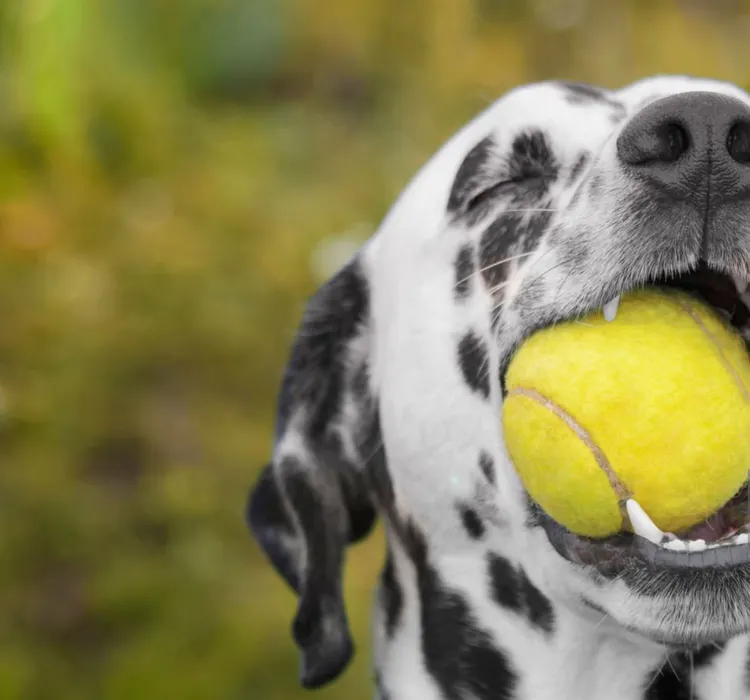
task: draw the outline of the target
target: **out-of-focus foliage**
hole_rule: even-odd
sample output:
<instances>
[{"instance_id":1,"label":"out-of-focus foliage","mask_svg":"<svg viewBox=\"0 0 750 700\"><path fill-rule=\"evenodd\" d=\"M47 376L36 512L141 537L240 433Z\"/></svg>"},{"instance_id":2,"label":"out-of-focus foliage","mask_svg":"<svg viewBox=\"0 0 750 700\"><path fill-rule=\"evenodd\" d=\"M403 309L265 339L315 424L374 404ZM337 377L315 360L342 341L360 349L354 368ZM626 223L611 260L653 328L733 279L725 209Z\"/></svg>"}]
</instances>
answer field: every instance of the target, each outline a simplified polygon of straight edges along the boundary
<instances>
[{"instance_id":1,"label":"out-of-focus foliage","mask_svg":"<svg viewBox=\"0 0 750 700\"><path fill-rule=\"evenodd\" d=\"M654 0L412 0L25 0L0 3L0 620L0 697L4 700L219 700L304 698L297 686L297 658L287 629L296 603L248 537L241 518L247 489L269 454L276 387L304 300L352 247L369 235L407 179L450 133L508 87L537 78L566 77L614 86L653 72L687 72L746 82L750 55L750 6L741 0L674 2ZM378 536L350 552L346 592L360 654L341 681L317 695L323 700L369 697L369 605L383 551Z\"/></svg>"}]
</instances>

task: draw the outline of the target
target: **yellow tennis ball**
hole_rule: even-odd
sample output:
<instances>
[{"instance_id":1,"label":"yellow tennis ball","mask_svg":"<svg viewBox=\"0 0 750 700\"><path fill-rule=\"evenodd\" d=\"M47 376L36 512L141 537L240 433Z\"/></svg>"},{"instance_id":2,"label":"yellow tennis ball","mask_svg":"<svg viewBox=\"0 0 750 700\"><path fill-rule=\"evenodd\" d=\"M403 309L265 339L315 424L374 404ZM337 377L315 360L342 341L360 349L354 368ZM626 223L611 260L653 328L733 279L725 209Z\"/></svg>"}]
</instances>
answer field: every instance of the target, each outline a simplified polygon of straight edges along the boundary
<instances>
[{"instance_id":1,"label":"yellow tennis ball","mask_svg":"<svg viewBox=\"0 0 750 700\"><path fill-rule=\"evenodd\" d=\"M508 452L528 492L550 516L577 534L593 537L608 536L630 526L624 510L624 500L632 495L663 531L679 533L709 517L737 494L750 472L750 358L743 338L710 307L681 292L663 291L653 288L624 295L614 322L607 322L601 313L541 330L524 343L511 362L506 377L507 396L503 408L504 437Z\"/></svg>"}]
</instances>

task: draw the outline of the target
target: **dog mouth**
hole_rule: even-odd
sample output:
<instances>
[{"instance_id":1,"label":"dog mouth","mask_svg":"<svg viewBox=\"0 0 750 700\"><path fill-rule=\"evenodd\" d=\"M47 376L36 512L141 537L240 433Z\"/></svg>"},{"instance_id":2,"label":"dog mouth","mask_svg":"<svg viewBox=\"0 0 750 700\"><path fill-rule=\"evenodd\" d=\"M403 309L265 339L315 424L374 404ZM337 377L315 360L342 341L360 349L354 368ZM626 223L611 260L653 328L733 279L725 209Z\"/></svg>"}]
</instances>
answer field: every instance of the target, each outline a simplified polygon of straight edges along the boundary
<instances>
[{"instance_id":1,"label":"dog mouth","mask_svg":"<svg viewBox=\"0 0 750 700\"><path fill-rule=\"evenodd\" d=\"M750 565L750 518L748 514L748 500L750 494L747 481L732 499L704 521L681 533L663 533L632 500L628 508L634 532L623 531L608 537L596 539L575 534L550 517L535 502L532 509L558 554L575 564L594 567L605 576L616 577L629 567L641 564L652 570L729 568Z\"/></svg>"},{"instance_id":2,"label":"dog mouth","mask_svg":"<svg viewBox=\"0 0 750 700\"><path fill-rule=\"evenodd\" d=\"M705 520L682 532L662 532L632 498L627 504L630 525L628 529L604 538L592 538L575 534L549 516L538 504L531 502L531 510L535 519L544 529L550 542L559 554L573 563L593 567L604 576L619 576L623 571L641 564L651 570L702 570L750 566L750 488L747 480L731 499ZM643 285L679 289L710 305L742 335L750 353L750 293L747 276L740 277L714 270L702 262L697 268L683 274L654 276ZM608 322L616 319L620 295L603 305L603 313Z\"/></svg>"}]
</instances>

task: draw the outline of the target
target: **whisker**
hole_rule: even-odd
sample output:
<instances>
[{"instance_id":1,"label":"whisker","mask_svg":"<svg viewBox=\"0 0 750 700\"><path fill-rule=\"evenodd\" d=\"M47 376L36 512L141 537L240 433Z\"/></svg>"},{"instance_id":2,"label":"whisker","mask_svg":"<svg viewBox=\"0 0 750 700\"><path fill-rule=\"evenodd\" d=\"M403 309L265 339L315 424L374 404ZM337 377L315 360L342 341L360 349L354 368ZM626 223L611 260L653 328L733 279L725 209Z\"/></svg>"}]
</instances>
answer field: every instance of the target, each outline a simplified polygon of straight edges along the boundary
<instances>
[{"instance_id":1,"label":"whisker","mask_svg":"<svg viewBox=\"0 0 750 700\"><path fill-rule=\"evenodd\" d=\"M654 683L662 674L663 666L659 666L656 671L648 685L647 688L650 688Z\"/></svg>"},{"instance_id":2,"label":"whisker","mask_svg":"<svg viewBox=\"0 0 750 700\"><path fill-rule=\"evenodd\" d=\"M680 679L680 677L673 665L671 660L669 654L667 654L667 662L669 665L672 671L677 679Z\"/></svg>"},{"instance_id":3,"label":"whisker","mask_svg":"<svg viewBox=\"0 0 750 700\"><path fill-rule=\"evenodd\" d=\"M506 258L474 271L467 277L458 281L454 286L457 287L473 278L473 277L493 268L506 263L512 262L521 258L530 256L534 252L528 252Z\"/></svg>"},{"instance_id":4,"label":"whisker","mask_svg":"<svg viewBox=\"0 0 750 700\"><path fill-rule=\"evenodd\" d=\"M505 281L493 287L489 290L489 295L493 295L497 292L506 287L510 285L510 281Z\"/></svg>"},{"instance_id":5,"label":"whisker","mask_svg":"<svg viewBox=\"0 0 750 700\"><path fill-rule=\"evenodd\" d=\"M595 632L598 628L600 626L609 618L611 617L609 613L605 612L605 614L595 626L593 631Z\"/></svg>"},{"instance_id":6,"label":"whisker","mask_svg":"<svg viewBox=\"0 0 750 700\"><path fill-rule=\"evenodd\" d=\"M538 213L543 212L556 213L562 211L558 208L550 208L541 207L537 208L508 209L506 209L499 213L499 217L505 214L516 213Z\"/></svg>"},{"instance_id":7,"label":"whisker","mask_svg":"<svg viewBox=\"0 0 750 700\"><path fill-rule=\"evenodd\" d=\"M609 142L611 137L608 137L600 147L595 156L589 163L583 175L580 176L580 180L577 187L571 194L571 201L575 198L585 185L587 177L592 171L595 165L597 165L605 148Z\"/></svg>"},{"instance_id":8,"label":"whisker","mask_svg":"<svg viewBox=\"0 0 750 700\"><path fill-rule=\"evenodd\" d=\"M502 300L490 310L490 316L491 326L495 326L499 320L502 312L506 301ZM497 342L499 341L499 336L497 333L494 340Z\"/></svg>"},{"instance_id":9,"label":"whisker","mask_svg":"<svg viewBox=\"0 0 750 700\"><path fill-rule=\"evenodd\" d=\"M553 271L565 265L567 261L563 261L546 270L540 275L535 278L530 282L523 286L531 286L537 281Z\"/></svg>"},{"instance_id":10,"label":"whisker","mask_svg":"<svg viewBox=\"0 0 750 700\"><path fill-rule=\"evenodd\" d=\"M570 277L573 272L573 271L572 267L571 269L565 277L559 286L554 299L554 303L556 303L559 296L561 292L563 287Z\"/></svg>"}]
</instances>

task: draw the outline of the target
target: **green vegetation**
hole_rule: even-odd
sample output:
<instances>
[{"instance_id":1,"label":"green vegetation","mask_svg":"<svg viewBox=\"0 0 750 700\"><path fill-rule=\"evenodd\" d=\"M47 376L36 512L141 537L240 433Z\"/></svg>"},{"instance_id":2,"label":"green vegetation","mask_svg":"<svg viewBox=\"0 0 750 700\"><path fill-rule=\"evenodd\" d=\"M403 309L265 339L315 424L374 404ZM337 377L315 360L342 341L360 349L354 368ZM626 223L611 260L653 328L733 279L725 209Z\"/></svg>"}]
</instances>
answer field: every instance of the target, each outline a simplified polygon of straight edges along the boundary
<instances>
[{"instance_id":1,"label":"green vegetation","mask_svg":"<svg viewBox=\"0 0 750 700\"><path fill-rule=\"evenodd\" d=\"M355 0L8 0L0 4L0 598L0 697L4 700L288 700L312 697L297 687L297 658L288 630L295 602L246 533L242 517L246 491L269 454L275 391L304 300L322 280L334 252L369 235L410 176L450 133L505 89L536 78L565 77L614 86L656 71L698 73L742 82L748 78L748 4L734 0L706 2L521 0ZM383 553L380 536L350 552L346 593L360 655L342 680L314 697L331 700L369 697L369 605Z\"/></svg>"}]
</instances>

